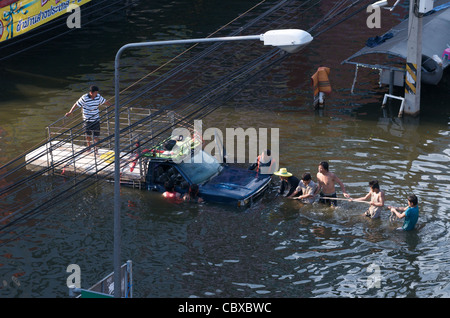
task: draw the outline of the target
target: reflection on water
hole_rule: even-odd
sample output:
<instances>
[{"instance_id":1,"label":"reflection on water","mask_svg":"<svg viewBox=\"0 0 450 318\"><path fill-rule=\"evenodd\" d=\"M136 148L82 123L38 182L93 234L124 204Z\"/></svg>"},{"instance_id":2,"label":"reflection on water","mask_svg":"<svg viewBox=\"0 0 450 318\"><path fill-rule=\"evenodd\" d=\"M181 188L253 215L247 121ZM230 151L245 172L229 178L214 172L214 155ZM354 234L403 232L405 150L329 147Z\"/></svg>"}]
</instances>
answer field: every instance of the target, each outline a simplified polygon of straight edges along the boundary
<instances>
[{"instance_id":1,"label":"reflection on water","mask_svg":"<svg viewBox=\"0 0 450 318\"><path fill-rule=\"evenodd\" d=\"M376 120L355 116L327 117L313 113L280 112L275 119L281 128L283 150L280 157L281 164L298 175L310 170L315 178L318 160L330 160L330 169L342 179L350 195L357 197L366 194L368 181L377 178L389 204L404 205L407 194L414 192L419 198L421 230L408 233L396 230L403 221L390 222L388 209L383 211L380 219L372 220L361 215L367 207L363 203L340 201L336 209L317 204L304 206L299 202L276 197L278 179L274 177L272 187L262 199L245 211L208 203L199 205L175 204L164 201L158 193L127 189L122 190L123 256L134 261L135 296L140 297L433 297L448 296L448 198L449 181L448 168L448 136L444 132L447 125L408 124L395 118L380 117ZM112 269L112 186L103 184L66 203L63 208L49 214L33 234L6 246L2 259L10 255L7 275L16 275L21 282L21 287L10 286L0 291L6 296L65 295L65 266L76 262L83 270L83 285L89 286ZM232 116L248 118L248 126L256 123L269 128L274 118L265 114L254 115L245 107L233 109ZM220 115L231 113L229 106L217 112L217 121L210 119L210 124L220 128ZM282 123L300 122L301 128L284 129ZM372 287L375 272L381 288ZM326 137L321 134L325 127Z\"/></svg>"},{"instance_id":2,"label":"reflection on water","mask_svg":"<svg viewBox=\"0 0 450 318\"><path fill-rule=\"evenodd\" d=\"M274 177L272 186L263 198L246 210L208 203L198 205L168 203L157 193L122 188L122 261L133 260L134 293L136 297L450 297L449 209L450 177L448 170L450 160L449 113L442 100L448 100L448 89L426 97L423 104L423 114L418 118L397 118L398 106L381 110L383 90L362 85L356 94L350 93L353 70L336 66L332 68L337 89L328 99L324 111L314 111L310 104L310 88L305 84L316 67L304 59L314 59L321 53L319 44L299 57L292 56L259 81L203 120L203 128L216 127L220 129L258 127L280 129L280 165L300 176L308 170L315 180L318 162L325 160L344 183L349 194L359 198L367 193L369 180L378 179L389 205L404 205L408 194L415 193L419 199L421 230L407 233L396 230L403 221L389 221L389 210L383 210L380 220L372 220L362 216L367 206L363 203L340 201L336 210L319 204L307 205L277 197L278 178ZM0 297L68 297L66 268L70 264L78 264L82 272L82 287L89 287L113 270L113 189L111 184L101 183L37 216L27 224L17 229L16 239L0 246ZM105 73L87 72L76 76L73 84L42 90L28 84L8 86L12 95L21 97L2 101L0 109L0 161L5 162L46 137L43 127L66 112L87 82L95 78L106 84L111 78L111 66L109 62L104 66L95 65ZM55 185L52 178L43 178L34 187L37 194L27 192L27 198L33 198ZM138 65L128 65L133 69L139 70ZM145 21L135 20L140 26Z\"/></svg>"}]
</instances>

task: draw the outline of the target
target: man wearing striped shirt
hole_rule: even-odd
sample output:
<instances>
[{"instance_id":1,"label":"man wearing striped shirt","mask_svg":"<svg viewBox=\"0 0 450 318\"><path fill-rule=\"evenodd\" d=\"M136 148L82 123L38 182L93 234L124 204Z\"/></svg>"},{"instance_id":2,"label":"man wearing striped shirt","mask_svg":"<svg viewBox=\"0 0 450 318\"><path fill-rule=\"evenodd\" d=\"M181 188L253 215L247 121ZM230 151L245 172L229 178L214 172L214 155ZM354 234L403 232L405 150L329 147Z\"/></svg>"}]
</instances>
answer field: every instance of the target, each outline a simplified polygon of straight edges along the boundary
<instances>
[{"instance_id":1,"label":"man wearing striped shirt","mask_svg":"<svg viewBox=\"0 0 450 318\"><path fill-rule=\"evenodd\" d=\"M90 147L91 146L92 136L94 140L94 144L98 142L98 138L100 134L100 125L99 106L103 104L110 106L112 105L109 102L99 94L99 90L97 86L91 86L89 92L80 97L78 101L74 104L68 113L66 113L66 116L70 116L76 107L81 107L84 122L84 126L86 135L87 146Z\"/></svg>"}]
</instances>

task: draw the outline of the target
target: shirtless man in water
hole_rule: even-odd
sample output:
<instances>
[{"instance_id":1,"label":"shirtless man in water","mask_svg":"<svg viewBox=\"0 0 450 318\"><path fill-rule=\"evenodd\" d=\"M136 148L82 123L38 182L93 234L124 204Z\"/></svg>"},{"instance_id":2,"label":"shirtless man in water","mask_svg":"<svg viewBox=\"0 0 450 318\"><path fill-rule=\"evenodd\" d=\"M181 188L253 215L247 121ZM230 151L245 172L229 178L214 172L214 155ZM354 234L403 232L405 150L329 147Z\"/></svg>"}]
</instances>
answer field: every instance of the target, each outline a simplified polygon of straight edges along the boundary
<instances>
[{"instance_id":1,"label":"shirtless man in water","mask_svg":"<svg viewBox=\"0 0 450 318\"><path fill-rule=\"evenodd\" d=\"M328 162L321 162L318 167L317 179L318 183L318 191L320 191L320 197L336 197L335 183L339 184L344 196L347 198L350 198L350 195L346 192L344 184L341 181L335 174L329 171ZM321 199L320 198L319 202L328 204L333 206L337 206L337 200Z\"/></svg>"}]
</instances>

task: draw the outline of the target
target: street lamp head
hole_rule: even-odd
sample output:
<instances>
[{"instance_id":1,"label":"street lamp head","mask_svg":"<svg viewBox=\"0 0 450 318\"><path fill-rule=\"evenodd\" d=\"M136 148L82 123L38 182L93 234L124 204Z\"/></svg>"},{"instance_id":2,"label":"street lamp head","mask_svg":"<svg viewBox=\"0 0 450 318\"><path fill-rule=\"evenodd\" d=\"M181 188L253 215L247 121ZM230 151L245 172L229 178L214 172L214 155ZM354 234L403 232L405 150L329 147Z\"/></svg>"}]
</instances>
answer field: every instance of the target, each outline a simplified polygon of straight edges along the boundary
<instances>
[{"instance_id":1,"label":"street lamp head","mask_svg":"<svg viewBox=\"0 0 450 318\"><path fill-rule=\"evenodd\" d=\"M272 30L260 35L260 40L264 41L264 45L269 45L276 46L290 53L294 53L299 51L311 42L313 38L309 33L303 30L295 29L284 29L280 30Z\"/></svg>"},{"instance_id":2,"label":"street lamp head","mask_svg":"<svg viewBox=\"0 0 450 318\"><path fill-rule=\"evenodd\" d=\"M388 1L386 0L380 0L382 1L378 1L372 4L371 6L374 7L384 7L388 5Z\"/></svg>"}]
</instances>

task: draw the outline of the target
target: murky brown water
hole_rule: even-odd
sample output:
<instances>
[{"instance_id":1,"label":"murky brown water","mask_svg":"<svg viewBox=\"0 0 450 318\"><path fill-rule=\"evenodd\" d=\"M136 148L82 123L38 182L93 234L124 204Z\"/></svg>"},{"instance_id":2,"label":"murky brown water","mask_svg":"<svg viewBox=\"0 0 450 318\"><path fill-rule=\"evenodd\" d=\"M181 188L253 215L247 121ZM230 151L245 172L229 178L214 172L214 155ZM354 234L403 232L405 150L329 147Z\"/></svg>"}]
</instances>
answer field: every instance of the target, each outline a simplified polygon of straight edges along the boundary
<instances>
[{"instance_id":1,"label":"murky brown water","mask_svg":"<svg viewBox=\"0 0 450 318\"><path fill-rule=\"evenodd\" d=\"M389 203L402 206L408 193L415 193L419 198L421 230L408 233L396 231L401 222L390 223L387 210L378 221L361 217L365 204L343 202L334 210L319 205L303 206L297 202L275 197L278 179L264 198L245 211L208 203L201 205L174 205L166 202L156 193L122 188L123 260L132 259L134 266L134 292L136 297L450 297L449 224L450 163L449 86L448 76L437 88L429 87L423 95L422 114L417 118L397 118L398 106L394 101L386 110L380 106L386 87L378 88L377 71L362 70L353 95L350 91L355 68L339 63L360 48L372 31L362 32L353 26L357 23L364 25L365 15L361 12L358 16L322 35L300 54L290 56L203 120L203 128L280 128L280 164L299 176L307 170L315 176L318 163L323 160L329 161L331 170L341 178L350 194L355 197L366 195L368 181L378 179ZM67 297L66 267L73 263L79 264L82 272L82 287L87 288L113 270L113 232L112 185L100 183L56 207L42 213L42 221L26 230L19 240L0 246L0 296L5 297ZM24 152L45 138L45 127L66 112L90 82L96 81L106 97L113 94L112 78L114 51L127 40L114 35L117 29L112 20L98 25L106 44L91 45L90 50L73 50L68 46L85 47L90 41L84 36L75 37L72 41L63 39L51 49L42 47L15 58L1 68L0 137L0 160L2 164ZM126 29L131 40L160 38L204 36L229 21L254 3L242 1L241 8L227 8L221 19L210 16L219 9L200 4L192 9L187 0L169 5L151 4L128 13L130 23ZM320 65L330 66L333 93L327 97L325 110L312 109L310 77ZM148 60L140 54L124 60L124 86L131 83L176 50L171 47ZM296 16L309 27L331 8L328 2ZM36 182L31 199L63 182L61 178L45 177ZM369 279L379 273L380 286L371 286ZM393 26L399 17L394 15L385 22ZM19 285L11 281L11 276L18 277ZM299 10L296 5L290 4L290 11ZM10 71L16 69L29 74Z\"/></svg>"}]
</instances>

